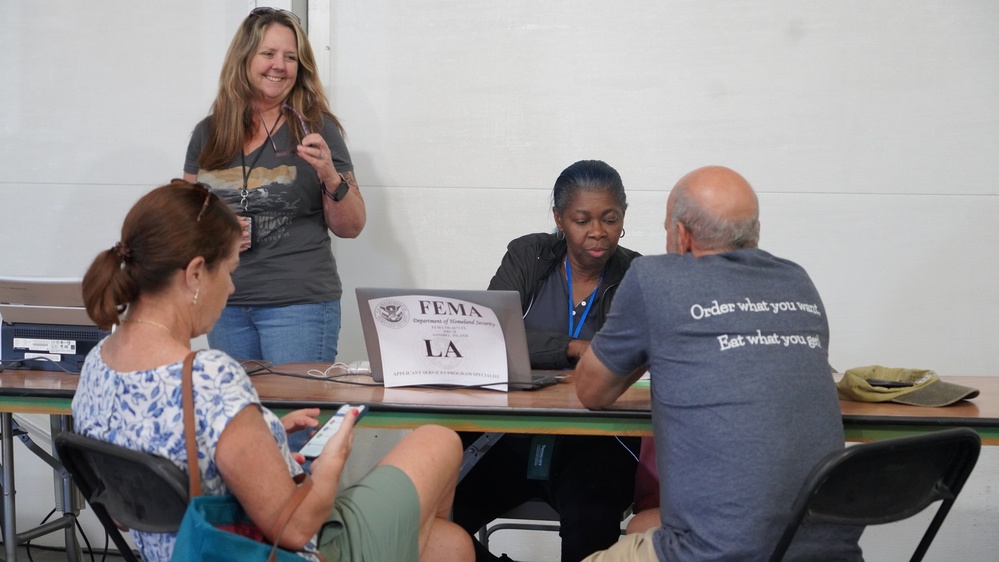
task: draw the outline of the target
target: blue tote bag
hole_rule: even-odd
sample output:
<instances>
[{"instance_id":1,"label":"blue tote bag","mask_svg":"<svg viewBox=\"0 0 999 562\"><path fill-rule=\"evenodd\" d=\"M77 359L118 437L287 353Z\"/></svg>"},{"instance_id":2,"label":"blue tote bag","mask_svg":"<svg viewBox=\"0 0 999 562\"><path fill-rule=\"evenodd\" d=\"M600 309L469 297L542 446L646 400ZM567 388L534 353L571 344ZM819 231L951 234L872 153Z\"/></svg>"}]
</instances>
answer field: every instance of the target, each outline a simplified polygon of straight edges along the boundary
<instances>
[{"instance_id":1,"label":"blue tote bag","mask_svg":"<svg viewBox=\"0 0 999 562\"><path fill-rule=\"evenodd\" d=\"M303 558L293 552L262 541L265 537L245 512L235 497L230 494L215 496L202 495L200 476L196 463L189 459L197 459L194 423L194 407L192 373L193 362L196 352L191 352L185 359L182 377L182 396L186 446L189 463L190 502L178 531L171 560L177 562L204 560L220 561L303 562ZM280 515L277 536L280 537L292 515L311 489L312 483L307 474L303 473L294 478L300 485Z\"/></svg>"},{"instance_id":2,"label":"blue tote bag","mask_svg":"<svg viewBox=\"0 0 999 562\"><path fill-rule=\"evenodd\" d=\"M255 527L234 496L230 495L210 496L200 495L191 500L179 529L172 557L172 561L192 561L201 560L224 561L248 561L303 562L303 558L294 553L229 530L235 528L252 535Z\"/></svg>"}]
</instances>

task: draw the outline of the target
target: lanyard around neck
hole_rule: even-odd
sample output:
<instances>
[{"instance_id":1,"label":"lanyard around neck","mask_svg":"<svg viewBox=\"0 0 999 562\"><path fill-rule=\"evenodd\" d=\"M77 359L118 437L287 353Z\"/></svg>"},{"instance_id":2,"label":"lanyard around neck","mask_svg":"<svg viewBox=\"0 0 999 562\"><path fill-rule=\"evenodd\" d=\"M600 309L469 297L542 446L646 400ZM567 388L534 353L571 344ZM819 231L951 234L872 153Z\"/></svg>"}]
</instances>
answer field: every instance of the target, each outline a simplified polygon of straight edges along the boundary
<instances>
[{"instance_id":1,"label":"lanyard around neck","mask_svg":"<svg viewBox=\"0 0 999 562\"><path fill-rule=\"evenodd\" d=\"M249 168L247 168L244 153L242 149L240 150L241 164L241 169L243 177L243 185L240 191L241 199L240 204L243 211L248 211L248 181L253 170L263 152L263 145L258 149L258 153L250 164ZM271 137L270 131L267 127L263 114L258 112L262 124L267 134L268 139L273 146L273 141ZM275 131L277 124L281 117L280 112L274 124Z\"/></svg>"},{"instance_id":2,"label":"lanyard around neck","mask_svg":"<svg viewBox=\"0 0 999 562\"><path fill-rule=\"evenodd\" d=\"M579 334L586 319L603 278L603 271L597 284L593 291L586 300L586 306L579 320L578 324L574 324L574 308L571 269L567 254L565 260L565 267L568 291L568 335L574 339L578 339Z\"/></svg>"},{"instance_id":3,"label":"lanyard around neck","mask_svg":"<svg viewBox=\"0 0 999 562\"><path fill-rule=\"evenodd\" d=\"M241 163L241 167L243 178L243 184L240 193L241 198L240 205L243 211L248 211L248 181L253 169L258 161L263 151L261 146L261 148L256 156L250 164L249 168L247 168L244 155L242 149L240 151Z\"/></svg>"}]
</instances>

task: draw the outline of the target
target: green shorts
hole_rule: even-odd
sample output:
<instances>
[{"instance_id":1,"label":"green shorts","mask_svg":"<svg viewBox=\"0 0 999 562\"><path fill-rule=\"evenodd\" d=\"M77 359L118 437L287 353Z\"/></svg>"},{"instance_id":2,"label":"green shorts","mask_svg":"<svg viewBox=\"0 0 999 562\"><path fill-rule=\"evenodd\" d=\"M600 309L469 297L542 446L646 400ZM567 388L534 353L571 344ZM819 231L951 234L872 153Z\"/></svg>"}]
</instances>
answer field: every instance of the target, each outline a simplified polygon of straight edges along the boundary
<instances>
[{"instance_id":1,"label":"green shorts","mask_svg":"<svg viewBox=\"0 0 999 562\"><path fill-rule=\"evenodd\" d=\"M640 562L657 561L658 559L655 549L654 535L660 528L656 526L646 532L626 535L616 543L606 550L597 552L583 560L583 562Z\"/></svg>"},{"instance_id":2,"label":"green shorts","mask_svg":"<svg viewBox=\"0 0 999 562\"><path fill-rule=\"evenodd\" d=\"M409 477L397 467L384 465L375 468L355 484L337 494L332 515L319 532L319 552L329 561L356 562L380 562L384 561L417 562L419 557L418 540L420 521L420 503L415 487Z\"/></svg>"}]
</instances>

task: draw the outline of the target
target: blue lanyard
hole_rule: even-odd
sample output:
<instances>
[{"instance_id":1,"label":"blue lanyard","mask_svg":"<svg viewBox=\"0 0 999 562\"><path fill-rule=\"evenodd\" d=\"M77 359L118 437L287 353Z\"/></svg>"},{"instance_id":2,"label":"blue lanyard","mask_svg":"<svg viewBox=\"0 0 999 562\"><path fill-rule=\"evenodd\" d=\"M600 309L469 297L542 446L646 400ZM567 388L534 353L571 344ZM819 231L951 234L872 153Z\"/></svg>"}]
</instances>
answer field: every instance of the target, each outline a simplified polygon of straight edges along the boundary
<instances>
[{"instance_id":1,"label":"blue lanyard","mask_svg":"<svg viewBox=\"0 0 999 562\"><path fill-rule=\"evenodd\" d=\"M578 325L574 325L574 308L571 269L567 255L565 261L565 266L568 290L568 335L574 339L578 339L579 334L591 308L592 304L603 278L603 271L597 284L593 291L587 299L584 311L580 318Z\"/></svg>"}]
</instances>

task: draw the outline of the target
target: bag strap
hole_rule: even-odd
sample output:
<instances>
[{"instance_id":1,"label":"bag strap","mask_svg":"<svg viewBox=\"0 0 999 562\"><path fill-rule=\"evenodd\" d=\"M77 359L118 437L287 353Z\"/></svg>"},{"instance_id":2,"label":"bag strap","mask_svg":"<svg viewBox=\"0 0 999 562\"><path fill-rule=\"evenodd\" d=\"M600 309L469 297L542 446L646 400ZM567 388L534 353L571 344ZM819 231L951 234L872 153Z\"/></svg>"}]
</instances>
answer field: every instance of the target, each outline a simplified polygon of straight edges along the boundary
<instances>
[{"instance_id":1,"label":"bag strap","mask_svg":"<svg viewBox=\"0 0 999 562\"><path fill-rule=\"evenodd\" d=\"M200 471L198 464L195 424L193 386L193 362L197 352L192 351L185 358L182 371L182 396L183 416L189 476L189 501L202 494Z\"/></svg>"},{"instance_id":2,"label":"bag strap","mask_svg":"<svg viewBox=\"0 0 999 562\"><path fill-rule=\"evenodd\" d=\"M275 562L278 545L280 539L292 516L311 490L313 483L306 472L302 472L294 477L295 482L299 485L291 498L287 502L279 516L276 528L277 530L271 552L268 558L268 562Z\"/></svg>"},{"instance_id":3,"label":"bag strap","mask_svg":"<svg viewBox=\"0 0 999 562\"><path fill-rule=\"evenodd\" d=\"M182 372L182 396L183 416L189 472L189 495L190 499L202 494L200 471L197 462L197 453L194 408L193 383L193 362L197 352L193 351L185 357ZM275 539L267 562L274 562L276 558L278 543L292 516L311 490L313 483L306 472L302 472L294 477L294 481L299 484L296 490L284 507L279 516L276 526Z\"/></svg>"}]
</instances>

